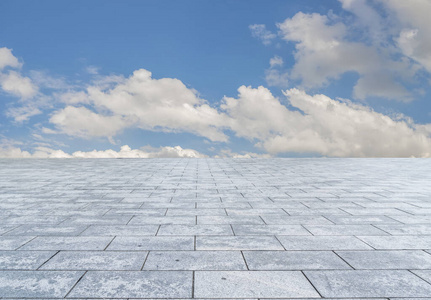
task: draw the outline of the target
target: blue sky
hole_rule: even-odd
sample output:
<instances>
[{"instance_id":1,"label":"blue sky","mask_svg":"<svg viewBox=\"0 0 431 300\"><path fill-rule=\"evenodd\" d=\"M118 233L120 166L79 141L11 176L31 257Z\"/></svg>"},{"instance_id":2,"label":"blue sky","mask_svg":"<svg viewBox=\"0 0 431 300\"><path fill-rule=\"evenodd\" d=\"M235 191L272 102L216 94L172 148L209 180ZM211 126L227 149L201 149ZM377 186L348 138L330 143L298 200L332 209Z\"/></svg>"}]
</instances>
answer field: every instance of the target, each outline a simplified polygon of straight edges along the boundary
<instances>
[{"instance_id":1,"label":"blue sky","mask_svg":"<svg viewBox=\"0 0 431 300\"><path fill-rule=\"evenodd\" d=\"M0 1L0 157L167 157L199 156L238 157L301 156L358 157L427 157L431 155L431 106L430 101L431 43L430 2L425 0L410 2L399 0L257 1L25 1Z\"/></svg>"}]
</instances>

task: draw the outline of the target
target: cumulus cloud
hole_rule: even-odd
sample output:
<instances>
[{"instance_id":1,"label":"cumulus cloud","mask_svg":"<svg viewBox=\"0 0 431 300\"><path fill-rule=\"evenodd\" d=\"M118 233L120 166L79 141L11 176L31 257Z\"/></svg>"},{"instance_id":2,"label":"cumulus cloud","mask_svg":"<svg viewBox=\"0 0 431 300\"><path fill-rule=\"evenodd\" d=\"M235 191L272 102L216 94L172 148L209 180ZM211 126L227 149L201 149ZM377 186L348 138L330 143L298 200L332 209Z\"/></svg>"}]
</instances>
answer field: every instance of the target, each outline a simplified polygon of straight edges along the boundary
<instances>
[{"instance_id":1,"label":"cumulus cloud","mask_svg":"<svg viewBox=\"0 0 431 300\"><path fill-rule=\"evenodd\" d=\"M56 150L46 147L37 147L33 154L27 151L23 151L17 147L0 147L0 158L202 158L207 156L198 152L198 151L191 149L184 149L180 146L155 148L147 147L148 151L141 149L132 149L127 145L120 147L120 151L116 151L111 149L99 151L95 150L87 152L79 151L69 154L61 150Z\"/></svg>"},{"instance_id":2,"label":"cumulus cloud","mask_svg":"<svg viewBox=\"0 0 431 300\"><path fill-rule=\"evenodd\" d=\"M38 91L38 86L34 85L30 78L21 76L18 72L14 71L10 71L5 74L0 74L0 84L2 89L6 92L25 100L34 97Z\"/></svg>"},{"instance_id":3,"label":"cumulus cloud","mask_svg":"<svg viewBox=\"0 0 431 300\"><path fill-rule=\"evenodd\" d=\"M283 64L284 63L282 58L278 56L274 56L274 57L270 59L270 68L266 70L265 71L265 79L268 85L269 86L273 86L280 87L284 88L288 86L289 82L289 74L285 71L279 69Z\"/></svg>"},{"instance_id":4,"label":"cumulus cloud","mask_svg":"<svg viewBox=\"0 0 431 300\"><path fill-rule=\"evenodd\" d=\"M254 25L249 25L249 29L251 30L252 36L260 40L265 45L269 45L276 38L276 34L275 34L270 31L266 29L266 25L262 24L252 24Z\"/></svg>"},{"instance_id":5,"label":"cumulus cloud","mask_svg":"<svg viewBox=\"0 0 431 300\"><path fill-rule=\"evenodd\" d=\"M8 48L4 47L3 47L1 48L0 49L0 70L4 69L6 67L18 68L21 67L21 64L16 57L12 54L12 50Z\"/></svg>"},{"instance_id":6,"label":"cumulus cloud","mask_svg":"<svg viewBox=\"0 0 431 300\"><path fill-rule=\"evenodd\" d=\"M47 98L40 94L38 85L33 82L31 78L22 75L20 70L22 63L12 54L12 50L4 47L0 49L0 90L8 94L18 98L18 102L14 105L10 105L8 109L5 111L5 115L14 119L14 121L18 123L23 122L35 115L42 113L40 109L44 104L46 99ZM15 70L5 70L6 66Z\"/></svg>"},{"instance_id":7,"label":"cumulus cloud","mask_svg":"<svg viewBox=\"0 0 431 300\"><path fill-rule=\"evenodd\" d=\"M94 137L106 137L111 138L120 132L129 125L131 121L119 115L107 116L100 114L94 112L85 107L80 107L68 106L63 109L55 113L50 119L50 123L55 124L59 131L66 134L85 138Z\"/></svg>"},{"instance_id":8,"label":"cumulus cloud","mask_svg":"<svg viewBox=\"0 0 431 300\"><path fill-rule=\"evenodd\" d=\"M391 59L389 55L375 46L371 46L361 42L353 42L348 40L348 28L343 22L333 22L326 16L315 13L309 14L300 12L278 25L282 38L287 41L296 43L296 51L294 55L296 62L291 71L291 78L301 80L302 86L306 88L323 87L347 72L356 72L361 76L354 88L354 97L364 99L370 96L374 96L402 101L408 101L412 99L410 92L402 85L402 80L414 75L415 71L409 63L403 59L397 60ZM354 4L351 0L348 7ZM346 8L348 2L344 1Z\"/></svg>"},{"instance_id":9,"label":"cumulus cloud","mask_svg":"<svg viewBox=\"0 0 431 300\"><path fill-rule=\"evenodd\" d=\"M270 154L264 153L263 154L251 152L247 152L245 151L241 153L232 152L230 149L222 149L219 154L215 155L214 158L229 158L242 159L261 158L269 158L273 157Z\"/></svg>"},{"instance_id":10,"label":"cumulus cloud","mask_svg":"<svg viewBox=\"0 0 431 300\"><path fill-rule=\"evenodd\" d=\"M230 126L237 136L247 138L255 142L257 146L261 147L272 154L291 152L316 153L326 156L355 157L431 157L431 144L430 131L424 127L404 118L396 119L374 111L367 107L347 101L335 100L323 95L309 95L303 91L296 89L291 89L284 92L290 104L299 110L290 110L279 101L268 89L261 87L254 89L250 87L243 86L238 89L239 93L237 98L225 97L221 108L227 112L231 118Z\"/></svg>"},{"instance_id":11,"label":"cumulus cloud","mask_svg":"<svg viewBox=\"0 0 431 300\"><path fill-rule=\"evenodd\" d=\"M111 137L122 130L129 127L135 127L148 130L167 132L188 132L205 137L213 141L227 141L228 137L223 132L223 127L226 117L213 108L204 100L200 98L195 90L186 87L180 80L172 78L153 79L149 71L143 69L135 71L129 78L109 78L101 84L97 83L88 87L86 91L70 92L60 98L64 101L71 104L87 103L93 106L96 112L91 111L84 107L69 106L54 113L50 120L60 131L69 135L90 137L97 136Z\"/></svg>"},{"instance_id":12,"label":"cumulus cloud","mask_svg":"<svg viewBox=\"0 0 431 300\"><path fill-rule=\"evenodd\" d=\"M405 55L417 62L429 72L431 72L431 21L430 17L431 7L431 2L427 0L403 1L405 0L380 0L388 9L391 13L392 12L399 21L400 31L396 40L399 47Z\"/></svg>"}]
</instances>

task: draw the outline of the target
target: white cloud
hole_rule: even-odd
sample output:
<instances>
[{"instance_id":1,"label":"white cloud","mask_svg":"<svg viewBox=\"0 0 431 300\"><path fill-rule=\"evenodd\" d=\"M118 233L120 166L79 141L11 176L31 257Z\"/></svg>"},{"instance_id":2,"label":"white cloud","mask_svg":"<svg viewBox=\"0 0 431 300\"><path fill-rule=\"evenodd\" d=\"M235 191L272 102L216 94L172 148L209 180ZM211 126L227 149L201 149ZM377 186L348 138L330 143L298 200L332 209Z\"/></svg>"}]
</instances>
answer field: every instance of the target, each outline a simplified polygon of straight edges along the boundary
<instances>
[{"instance_id":1,"label":"white cloud","mask_svg":"<svg viewBox=\"0 0 431 300\"><path fill-rule=\"evenodd\" d=\"M0 84L2 89L6 92L23 99L28 99L34 97L38 91L38 86L34 85L30 78L21 76L18 72L14 71L10 71L5 74L0 74Z\"/></svg>"},{"instance_id":2,"label":"white cloud","mask_svg":"<svg viewBox=\"0 0 431 300\"><path fill-rule=\"evenodd\" d=\"M242 86L239 90L238 99L226 97L221 107L225 110L231 118L230 126L237 136L249 139L272 154L291 152L310 153L316 153L327 156L356 157L431 157L431 142L429 126L415 124L410 120L393 118L374 111L367 107L346 101L334 100L324 95L309 95L302 91L295 89L289 89L285 93L291 105L301 111L290 110L285 106L264 87L254 88Z\"/></svg>"},{"instance_id":3,"label":"white cloud","mask_svg":"<svg viewBox=\"0 0 431 300\"><path fill-rule=\"evenodd\" d=\"M384 54L379 48L359 42L352 42L347 39L348 28L341 22L333 23L326 16L315 13L311 14L306 14L299 12L294 17L286 19L283 23L278 24L283 39L296 43L296 51L295 56L296 62L291 71L291 78L300 80L305 88L321 87L328 84L333 80L339 79L341 75L347 72L355 72L359 74L360 78L355 86L353 95L360 100L370 96L374 96L402 101L408 101L412 99L410 92L401 84L401 80L413 76L415 71L409 63L404 60L391 60L389 56ZM353 1L348 1L353 5Z\"/></svg>"},{"instance_id":4,"label":"white cloud","mask_svg":"<svg viewBox=\"0 0 431 300\"><path fill-rule=\"evenodd\" d=\"M284 63L282 58L278 56L274 56L274 57L270 59L269 64L270 64L270 68L266 70L265 71L265 79L269 87L270 86L274 86L284 88L288 87L289 83L289 74L285 71L279 69L283 64Z\"/></svg>"},{"instance_id":5,"label":"white cloud","mask_svg":"<svg viewBox=\"0 0 431 300\"><path fill-rule=\"evenodd\" d=\"M380 0L389 10L394 13L400 24L398 24L401 28L398 36L396 40L403 54L409 57L419 63L429 72L431 72L431 21L430 17L431 7L431 1L427 0L417 0L413 1L397 0Z\"/></svg>"},{"instance_id":6,"label":"white cloud","mask_svg":"<svg viewBox=\"0 0 431 300\"><path fill-rule=\"evenodd\" d=\"M265 25L263 24L252 24L254 25L249 25L249 29L251 30L252 36L260 40L261 40L264 45L268 45L276 38L276 34L272 33L271 31L267 30Z\"/></svg>"},{"instance_id":7,"label":"white cloud","mask_svg":"<svg viewBox=\"0 0 431 300\"><path fill-rule=\"evenodd\" d=\"M281 57L276 55L277 56L272 57L270 60L270 66L271 68L279 66L282 66L284 62L282 58Z\"/></svg>"},{"instance_id":8,"label":"white cloud","mask_svg":"<svg viewBox=\"0 0 431 300\"><path fill-rule=\"evenodd\" d=\"M93 75L97 75L99 72L99 68L95 66L90 66L86 67L87 74L88 73Z\"/></svg>"},{"instance_id":9,"label":"white cloud","mask_svg":"<svg viewBox=\"0 0 431 300\"><path fill-rule=\"evenodd\" d=\"M68 106L57 112L48 120L57 127L61 132L66 134L85 138L96 137L106 137L111 138L129 126L132 122L119 115L107 116L100 114L98 114L84 107L78 107Z\"/></svg>"},{"instance_id":10,"label":"white cloud","mask_svg":"<svg viewBox=\"0 0 431 300\"><path fill-rule=\"evenodd\" d=\"M141 69L136 71L128 78L108 78L102 81L101 86L97 83L88 87L85 92L68 93L59 97L64 101L71 104L85 103L92 105L97 112L92 112L85 108L69 106L62 110L58 111L51 117L50 122L63 132L69 135L84 137L101 136L111 137L126 128L133 127L149 130L167 132L188 132L205 137L213 141L227 141L228 137L222 132L226 117L210 106L203 99L199 98L196 91L185 86L180 80L171 78L153 79L149 71Z\"/></svg>"},{"instance_id":11,"label":"white cloud","mask_svg":"<svg viewBox=\"0 0 431 300\"><path fill-rule=\"evenodd\" d=\"M32 104L33 103L29 103L26 105L16 107L12 107L7 110L6 112L6 116L13 118L15 122L20 123L27 121L31 117L42 113L42 112L37 106Z\"/></svg>"},{"instance_id":12,"label":"white cloud","mask_svg":"<svg viewBox=\"0 0 431 300\"><path fill-rule=\"evenodd\" d=\"M50 89L59 90L68 89L72 88L72 86L66 82L67 81L63 78L58 76L54 77L48 74L47 72L43 71L38 71L32 70L29 72L32 81L36 86Z\"/></svg>"},{"instance_id":13,"label":"white cloud","mask_svg":"<svg viewBox=\"0 0 431 300\"><path fill-rule=\"evenodd\" d=\"M18 68L21 67L21 64L16 57L12 54L12 50L8 48L4 47L3 47L1 48L0 49L0 70L1 70L6 67Z\"/></svg>"},{"instance_id":14,"label":"white cloud","mask_svg":"<svg viewBox=\"0 0 431 300\"><path fill-rule=\"evenodd\" d=\"M47 147L37 147L34 153L31 153L27 151L23 151L17 147L0 147L0 158L202 158L207 156L198 152L198 151L191 149L184 149L179 146L171 147L165 147L155 148L147 147L148 151L141 149L131 149L129 146L125 145L121 147L120 151L111 150L111 149L99 151L95 150L87 152L79 151L69 154L68 154L61 150L54 150Z\"/></svg>"},{"instance_id":15,"label":"white cloud","mask_svg":"<svg viewBox=\"0 0 431 300\"><path fill-rule=\"evenodd\" d=\"M266 153L262 154L250 152L245 152L239 153L233 152L229 149L222 149L219 154L215 155L214 158L233 158L237 159L238 158L242 159L261 158L269 158L273 157L271 155Z\"/></svg>"}]
</instances>

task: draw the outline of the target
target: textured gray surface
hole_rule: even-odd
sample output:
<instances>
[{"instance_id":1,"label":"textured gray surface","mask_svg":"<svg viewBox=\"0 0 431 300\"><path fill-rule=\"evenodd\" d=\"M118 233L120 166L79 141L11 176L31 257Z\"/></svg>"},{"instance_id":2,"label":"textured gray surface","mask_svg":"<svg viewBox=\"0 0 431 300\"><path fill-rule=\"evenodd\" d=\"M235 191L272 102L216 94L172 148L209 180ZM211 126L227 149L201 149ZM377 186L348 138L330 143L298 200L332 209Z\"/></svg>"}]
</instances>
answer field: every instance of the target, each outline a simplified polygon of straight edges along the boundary
<instances>
[{"instance_id":1,"label":"textured gray surface","mask_svg":"<svg viewBox=\"0 0 431 300\"><path fill-rule=\"evenodd\" d=\"M131 159L61 160L0 160L0 298L35 299L71 298L76 299L158 299L319 299L415 299L430 300L431 290L431 161L424 159L263 159L249 160L215 159Z\"/></svg>"}]
</instances>

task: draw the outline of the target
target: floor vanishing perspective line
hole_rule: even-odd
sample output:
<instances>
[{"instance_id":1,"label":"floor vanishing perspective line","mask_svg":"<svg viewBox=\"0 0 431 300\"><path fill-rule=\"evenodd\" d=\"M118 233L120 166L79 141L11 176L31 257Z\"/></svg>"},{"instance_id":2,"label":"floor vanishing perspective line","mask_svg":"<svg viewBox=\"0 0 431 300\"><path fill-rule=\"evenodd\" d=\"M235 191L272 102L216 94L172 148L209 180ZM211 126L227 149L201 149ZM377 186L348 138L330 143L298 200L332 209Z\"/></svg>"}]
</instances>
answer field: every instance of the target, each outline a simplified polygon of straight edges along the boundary
<instances>
[{"instance_id":1,"label":"floor vanishing perspective line","mask_svg":"<svg viewBox=\"0 0 431 300\"><path fill-rule=\"evenodd\" d=\"M0 299L158 299L363 299L412 299L431 300L431 160L427 159L273 159L0 159Z\"/></svg>"}]
</instances>

